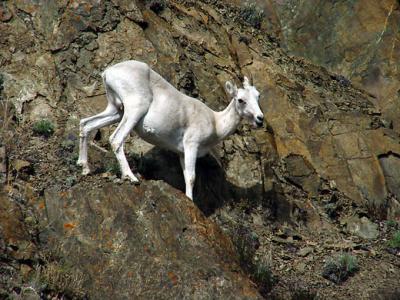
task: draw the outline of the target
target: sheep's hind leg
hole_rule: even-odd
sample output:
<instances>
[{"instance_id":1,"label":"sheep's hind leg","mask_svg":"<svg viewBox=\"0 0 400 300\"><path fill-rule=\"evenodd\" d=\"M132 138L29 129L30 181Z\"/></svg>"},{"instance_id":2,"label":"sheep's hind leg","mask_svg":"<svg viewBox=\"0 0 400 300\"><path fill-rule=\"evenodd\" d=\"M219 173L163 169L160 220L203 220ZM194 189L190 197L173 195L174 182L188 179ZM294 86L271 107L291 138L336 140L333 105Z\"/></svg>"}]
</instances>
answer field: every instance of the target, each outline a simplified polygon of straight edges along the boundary
<instances>
[{"instance_id":1,"label":"sheep's hind leg","mask_svg":"<svg viewBox=\"0 0 400 300\"><path fill-rule=\"evenodd\" d=\"M82 175L86 175L90 173L90 170L88 162L88 137L92 131L103 127L115 123L121 119L121 115L117 110L113 110L109 109L104 112L93 117L88 118L81 121L80 132L80 138L79 157L76 165L82 166Z\"/></svg>"},{"instance_id":2,"label":"sheep's hind leg","mask_svg":"<svg viewBox=\"0 0 400 300\"><path fill-rule=\"evenodd\" d=\"M144 115L147 111L148 108L145 106L141 106L133 109L125 108L125 112L122 120L115 131L110 138L110 142L113 150L119 163L121 171L121 179L126 179L136 184L139 184L139 179L132 173L125 155L123 145L127 137L139 121Z\"/></svg>"}]
</instances>

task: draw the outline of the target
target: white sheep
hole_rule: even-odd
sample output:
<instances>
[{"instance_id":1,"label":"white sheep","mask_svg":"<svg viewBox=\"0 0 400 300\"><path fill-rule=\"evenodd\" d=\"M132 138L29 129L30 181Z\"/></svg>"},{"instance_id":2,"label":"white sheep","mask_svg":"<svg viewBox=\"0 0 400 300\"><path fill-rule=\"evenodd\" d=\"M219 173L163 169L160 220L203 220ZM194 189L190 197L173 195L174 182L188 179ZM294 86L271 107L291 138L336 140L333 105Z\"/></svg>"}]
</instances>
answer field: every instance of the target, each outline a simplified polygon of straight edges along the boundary
<instances>
[{"instance_id":1,"label":"white sheep","mask_svg":"<svg viewBox=\"0 0 400 300\"><path fill-rule=\"evenodd\" d=\"M82 119L80 123L80 145L79 158L77 164L83 167L83 176L90 172L87 157L87 137L92 131L117 122L121 120L117 128L110 137L110 143L119 163L123 179L127 179L135 183L139 182L138 178L132 173L124 153L123 144L132 129L142 138L151 144L171 150L178 153L185 180L187 197L193 200L193 188L195 180L195 166L197 157L205 156L218 143L234 132L241 119L245 118L251 121L255 127L262 127L264 117L258 103L259 93L254 86L251 86L248 79L244 77L243 88L238 88L228 80L225 85L225 89L232 99L227 108L219 112L213 111L203 103L180 92L147 65L147 64L137 61L130 60L116 64L108 68L102 73L108 104L103 112L94 116Z\"/></svg>"}]
</instances>

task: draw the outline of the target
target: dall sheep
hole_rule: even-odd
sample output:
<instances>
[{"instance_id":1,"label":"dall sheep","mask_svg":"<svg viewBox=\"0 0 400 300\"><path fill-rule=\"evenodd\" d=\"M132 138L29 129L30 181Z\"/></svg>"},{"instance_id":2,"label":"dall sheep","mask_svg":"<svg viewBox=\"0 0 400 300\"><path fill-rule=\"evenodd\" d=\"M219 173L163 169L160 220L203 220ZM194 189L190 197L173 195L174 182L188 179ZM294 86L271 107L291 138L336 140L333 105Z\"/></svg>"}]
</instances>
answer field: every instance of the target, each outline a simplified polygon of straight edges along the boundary
<instances>
[{"instance_id":1,"label":"dall sheep","mask_svg":"<svg viewBox=\"0 0 400 300\"><path fill-rule=\"evenodd\" d=\"M233 83L228 80L225 84L225 89L231 99L230 103L223 111L217 112L212 110L203 103L180 92L146 64L142 62L130 60L116 64L108 68L102 73L108 104L104 111L94 116L82 119L80 123L80 144L79 157L77 164L83 167L83 176L90 172L88 161L88 135L93 131L120 121L116 129L110 137L110 142L121 169L122 179L127 179L135 183L139 182L138 178L132 173L124 153L123 144L129 134L133 129L141 138L150 143L171 150L178 153L185 180L187 198L193 199L193 188L195 180L195 166L197 157L205 156L218 143L234 132L243 117L252 122L254 127L262 127L264 117L258 103L260 94L255 87L251 85L247 77L244 77L243 88L239 88Z\"/></svg>"}]
</instances>

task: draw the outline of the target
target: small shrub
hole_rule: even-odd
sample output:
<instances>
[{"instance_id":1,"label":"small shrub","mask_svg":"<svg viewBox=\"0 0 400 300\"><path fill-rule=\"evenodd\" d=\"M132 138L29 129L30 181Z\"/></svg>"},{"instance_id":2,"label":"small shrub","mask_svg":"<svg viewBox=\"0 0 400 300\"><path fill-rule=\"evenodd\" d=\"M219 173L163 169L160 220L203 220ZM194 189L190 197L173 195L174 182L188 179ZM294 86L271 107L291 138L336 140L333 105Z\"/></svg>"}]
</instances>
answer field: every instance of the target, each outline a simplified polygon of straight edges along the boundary
<instances>
[{"instance_id":1,"label":"small shrub","mask_svg":"<svg viewBox=\"0 0 400 300\"><path fill-rule=\"evenodd\" d=\"M260 245L260 243L257 236L251 232L248 228L241 226L236 229L233 237L233 241L236 249L239 256L239 260L242 268L249 272L253 269L253 259L257 249Z\"/></svg>"},{"instance_id":2,"label":"small shrub","mask_svg":"<svg viewBox=\"0 0 400 300\"><path fill-rule=\"evenodd\" d=\"M75 176L69 176L65 178L65 184L69 187L71 187L76 184L77 180Z\"/></svg>"},{"instance_id":3,"label":"small shrub","mask_svg":"<svg viewBox=\"0 0 400 300\"><path fill-rule=\"evenodd\" d=\"M400 231L396 231L398 232L395 232L392 239L388 241L388 246L392 248L399 248L400 250Z\"/></svg>"},{"instance_id":4,"label":"small shrub","mask_svg":"<svg viewBox=\"0 0 400 300\"><path fill-rule=\"evenodd\" d=\"M322 276L326 279L338 284L344 281L349 277L355 273L359 269L356 257L349 254L342 254L336 258L329 260L325 265L323 269Z\"/></svg>"},{"instance_id":5,"label":"small shrub","mask_svg":"<svg viewBox=\"0 0 400 300\"><path fill-rule=\"evenodd\" d=\"M240 15L243 21L252 26L255 28L259 29L261 26L262 21L264 17L264 10L259 7L258 7L256 3L252 2L251 3L247 2L246 2L242 8L240 12Z\"/></svg>"},{"instance_id":6,"label":"small shrub","mask_svg":"<svg viewBox=\"0 0 400 300\"><path fill-rule=\"evenodd\" d=\"M68 152L73 152L73 151L75 147L75 143L74 141L70 139L65 139L67 140L62 141L61 146L62 149Z\"/></svg>"},{"instance_id":7,"label":"small shrub","mask_svg":"<svg viewBox=\"0 0 400 300\"><path fill-rule=\"evenodd\" d=\"M265 282L270 281L271 277L271 271L269 267L265 263L261 263L255 267L254 276L258 281Z\"/></svg>"},{"instance_id":8,"label":"small shrub","mask_svg":"<svg viewBox=\"0 0 400 300\"><path fill-rule=\"evenodd\" d=\"M54 132L54 126L52 122L48 120L44 119L34 123L33 128L33 130L34 134L39 135L46 137L47 137L51 136Z\"/></svg>"},{"instance_id":9,"label":"small shrub","mask_svg":"<svg viewBox=\"0 0 400 300\"><path fill-rule=\"evenodd\" d=\"M258 264L253 266L253 270L251 275L252 279L256 282L262 294L265 295L272 290L272 288L276 281L276 278L274 277L270 267L267 263L263 262L261 262Z\"/></svg>"},{"instance_id":10,"label":"small shrub","mask_svg":"<svg viewBox=\"0 0 400 300\"><path fill-rule=\"evenodd\" d=\"M76 165L79 156L78 153L70 153L68 154L63 156L65 161L68 166L73 168L74 170L77 166L77 163Z\"/></svg>"},{"instance_id":11,"label":"small shrub","mask_svg":"<svg viewBox=\"0 0 400 300\"><path fill-rule=\"evenodd\" d=\"M117 161L114 161L110 163L106 166L106 172L108 172L112 174L117 176L121 176L120 166L119 165Z\"/></svg>"},{"instance_id":12,"label":"small shrub","mask_svg":"<svg viewBox=\"0 0 400 300\"><path fill-rule=\"evenodd\" d=\"M247 272L257 285L261 294L265 296L269 293L276 282L276 278L273 274L271 270L270 266L267 261L262 260L257 262L255 259L256 250L259 248L260 244L258 236L247 228L243 226L238 226L234 232L232 239L237 252L239 256L239 261L241 266L245 272Z\"/></svg>"},{"instance_id":13,"label":"small shrub","mask_svg":"<svg viewBox=\"0 0 400 300\"><path fill-rule=\"evenodd\" d=\"M394 220L387 220L386 223L387 226L390 227L396 227L397 226L397 222Z\"/></svg>"},{"instance_id":14,"label":"small shrub","mask_svg":"<svg viewBox=\"0 0 400 300\"><path fill-rule=\"evenodd\" d=\"M358 263L356 257L353 256L349 254L344 254L339 256L339 263L347 272L351 273L355 273L358 269Z\"/></svg>"}]
</instances>

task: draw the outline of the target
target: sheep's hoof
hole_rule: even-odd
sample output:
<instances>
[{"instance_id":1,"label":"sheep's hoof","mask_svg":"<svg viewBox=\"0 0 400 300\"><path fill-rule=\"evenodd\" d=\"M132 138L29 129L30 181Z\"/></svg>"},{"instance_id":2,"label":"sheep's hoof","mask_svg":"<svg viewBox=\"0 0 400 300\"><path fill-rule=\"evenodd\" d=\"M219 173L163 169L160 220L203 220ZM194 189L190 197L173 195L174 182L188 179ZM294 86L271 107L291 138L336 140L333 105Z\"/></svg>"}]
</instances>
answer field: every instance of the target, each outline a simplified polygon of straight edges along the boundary
<instances>
[{"instance_id":1,"label":"sheep's hoof","mask_svg":"<svg viewBox=\"0 0 400 300\"><path fill-rule=\"evenodd\" d=\"M82 175L85 176L89 174L90 172L90 171L89 167L84 167L82 171Z\"/></svg>"},{"instance_id":2,"label":"sheep's hoof","mask_svg":"<svg viewBox=\"0 0 400 300\"><path fill-rule=\"evenodd\" d=\"M133 175L123 175L121 178L122 180L126 180L131 182L132 183L136 185L139 185L140 183L139 179L137 177L132 174Z\"/></svg>"}]
</instances>

